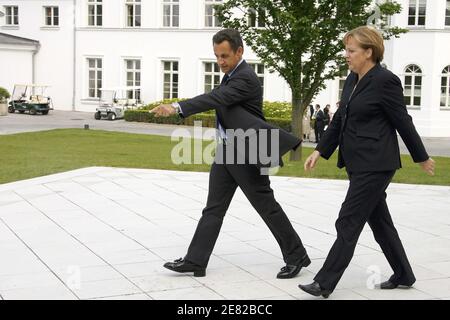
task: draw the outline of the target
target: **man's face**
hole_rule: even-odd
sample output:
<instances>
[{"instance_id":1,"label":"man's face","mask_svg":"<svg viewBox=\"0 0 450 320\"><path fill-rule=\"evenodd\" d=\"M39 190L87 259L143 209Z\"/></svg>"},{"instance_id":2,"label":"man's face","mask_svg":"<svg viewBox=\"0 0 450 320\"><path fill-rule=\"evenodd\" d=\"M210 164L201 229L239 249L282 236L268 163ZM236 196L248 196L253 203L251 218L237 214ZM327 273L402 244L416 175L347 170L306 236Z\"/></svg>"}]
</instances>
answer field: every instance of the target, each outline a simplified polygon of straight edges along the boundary
<instances>
[{"instance_id":1,"label":"man's face","mask_svg":"<svg viewBox=\"0 0 450 320\"><path fill-rule=\"evenodd\" d=\"M233 51L228 41L224 41L219 44L214 43L213 47L215 56L216 56L217 62L222 72L226 74L232 71L237 65L241 59L243 54L243 48L239 47L236 52Z\"/></svg>"}]
</instances>

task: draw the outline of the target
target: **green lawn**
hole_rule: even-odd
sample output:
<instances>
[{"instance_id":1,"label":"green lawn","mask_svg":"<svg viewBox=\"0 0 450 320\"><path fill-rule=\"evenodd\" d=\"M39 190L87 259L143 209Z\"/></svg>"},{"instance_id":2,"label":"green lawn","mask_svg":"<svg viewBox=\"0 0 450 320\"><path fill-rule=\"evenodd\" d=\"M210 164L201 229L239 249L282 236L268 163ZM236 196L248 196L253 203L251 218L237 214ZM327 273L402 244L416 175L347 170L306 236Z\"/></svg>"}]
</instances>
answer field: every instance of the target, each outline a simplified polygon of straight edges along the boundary
<instances>
[{"instance_id":1,"label":"green lawn","mask_svg":"<svg viewBox=\"0 0 450 320\"><path fill-rule=\"evenodd\" d=\"M102 166L132 168L145 168L190 171L209 171L209 166L205 164L199 165L174 165L171 161L171 149L179 142L172 142L169 137L101 131L74 129L64 129L32 133L25 133L0 136L0 184L91 166ZM413 163L409 156L402 156L403 168L397 172L394 181L404 183L446 185L450 185L450 158L435 157L437 168L435 177L428 177L420 169L418 165ZM313 173L305 173L303 169L303 162L293 163L285 159L285 167L281 169L278 175L288 176L337 179L346 179L345 171L336 168L336 154L328 161L321 159L318 166ZM304 148L304 158L312 152L312 148ZM204 142L205 146L211 142Z\"/></svg>"}]
</instances>

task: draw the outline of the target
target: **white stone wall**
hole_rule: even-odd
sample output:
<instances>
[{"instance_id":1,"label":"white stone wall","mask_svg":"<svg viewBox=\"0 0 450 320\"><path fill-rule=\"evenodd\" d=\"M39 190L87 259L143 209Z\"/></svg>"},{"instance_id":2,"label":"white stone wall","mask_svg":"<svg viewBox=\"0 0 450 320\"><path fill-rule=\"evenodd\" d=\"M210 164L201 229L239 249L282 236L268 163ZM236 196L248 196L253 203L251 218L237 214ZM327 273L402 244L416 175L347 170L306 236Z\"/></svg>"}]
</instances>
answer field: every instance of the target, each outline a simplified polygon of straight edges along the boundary
<instances>
[{"instance_id":1,"label":"white stone wall","mask_svg":"<svg viewBox=\"0 0 450 320\"><path fill-rule=\"evenodd\" d=\"M12 96L14 84L32 83L32 53L29 48L22 48L22 50L17 50L17 47L13 48L9 48L0 45L0 87L7 89ZM13 61L16 63L11 63Z\"/></svg>"}]
</instances>

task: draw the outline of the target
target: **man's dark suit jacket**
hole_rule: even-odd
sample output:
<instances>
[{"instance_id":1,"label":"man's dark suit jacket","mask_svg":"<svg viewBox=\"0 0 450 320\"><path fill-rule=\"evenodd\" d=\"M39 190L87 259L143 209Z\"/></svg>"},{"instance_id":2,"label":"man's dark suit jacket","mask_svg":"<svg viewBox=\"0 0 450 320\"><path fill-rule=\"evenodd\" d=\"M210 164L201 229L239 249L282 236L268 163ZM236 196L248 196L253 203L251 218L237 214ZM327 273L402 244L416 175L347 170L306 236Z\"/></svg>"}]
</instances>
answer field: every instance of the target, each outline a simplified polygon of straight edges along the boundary
<instances>
[{"instance_id":1,"label":"man's dark suit jacket","mask_svg":"<svg viewBox=\"0 0 450 320\"><path fill-rule=\"evenodd\" d=\"M351 73L346 80L343 90L340 105L322 139L316 148L324 158L329 159L339 144L338 168L346 167L349 172L389 171L401 168L400 154L396 131L400 134L415 163L426 161L429 157L419 136L404 103L403 91L400 79L390 71L377 64L363 77L352 95L353 89L359 79L357 73Z\"/></svg>"},{"instance_id":2,"label":"man's dark suit jacket","mask_svg":"<svg viewBox=\"0 0 450 320\"><path fill-rule=\"evenodd\" d=\"M279 129L279 158L275 161L268 164L260 163L259 158L256 165L260 167L270 167L282 165L281 156L290 150L296 148L300 145L301 140L287 132L271 125L266 122L262 109L263 97L261 85L253 69L244 61L243 61L226 81L209 93L200 95L191 99L179 102L184 117L209 110L215 109L217 118L221 125L225 130L230 129L236 130L241 129L245 131L249 129L254 129L258 141L262 129L270 130L275 129ZM245 139L246 150L248 150L248 142L253 139ZM267 150L271 150L269 137L268 142ZM248 161L248 151L245 159ZM237 150L238 153L242 151Z\"/></svg>"},{"instance_id":3,"label":"man's dark suit jacket","mask_svg":"<svg viewBox=\"0 0 450 320\"><path fill-rule=\"evenodd\" d=\"M324 128L325 124L325 116L323 111L322 110L318 110L316 117L315 125L317 129Z\"/></svg>"}]
</instances>

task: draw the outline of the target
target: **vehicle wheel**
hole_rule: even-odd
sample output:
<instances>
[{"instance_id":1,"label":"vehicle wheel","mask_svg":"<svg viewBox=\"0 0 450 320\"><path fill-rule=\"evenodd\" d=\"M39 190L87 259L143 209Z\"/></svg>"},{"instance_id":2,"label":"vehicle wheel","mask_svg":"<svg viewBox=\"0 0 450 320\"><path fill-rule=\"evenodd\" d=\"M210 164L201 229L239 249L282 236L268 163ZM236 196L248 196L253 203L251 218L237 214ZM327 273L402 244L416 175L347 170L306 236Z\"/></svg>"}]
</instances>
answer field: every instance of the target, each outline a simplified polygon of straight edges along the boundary
<instances>
[{"instance_id":1,"label":"vehicle wheel","mask_svg":"<svg viewBox=\"0 0 450 320\"><path fill-rule=\"evenodd\" d=\"M13 106L9 106L8 108L8 112L11 113L15 113L15 110Z\"/></svg>"},{"instance_id":2,"label":"vehicle wheel","mask_svg":"<svg viewBox=\"0 0 450 320\"><path fill-rule=\"evenodd\" d=\"M46 115L50 112L47 110L43 111L42 112L43 115Z\"/></svg>"},{"instance_id":3,"label":"vehicle wheel","mask_svg":"<svg viewBox=\"0 0 450 320\"><path fill-rule=\"evenodd\" d=\"M112 121L116 119L116 115L113 113L109 113L108 116L108 120L111 120Z\"/></svg>"},{"instance_id":4,"label":"vehicle wheel","mask_svg":"<svg viewBox=\"0 0 450 320\"><path fill-rule=\"evenodd\" d=\"M19 110L20 115L21 114L25 113L25 111L23 110Z\"/></svg>"},{"instance_id":5,"label":"vehicle wheel","mask_svg":"<svg viewBox=\"0 0 450 320\"><path fill-rule=\"evenodd\" d=\"M36 115L37 113L37 111L33 108L29 110L30 115Z\"/></svg>"},{"instance_id":6,"label":"vehicle wheel","mask_svg":"<svg viewBox=\"0 0 450 320\"><path fill-rule=\"evenodd\" d=\"M100 120L101 118L101 113L100 112L96 112L94 116L96 120Z\"/></svg>"}]
</instances>

